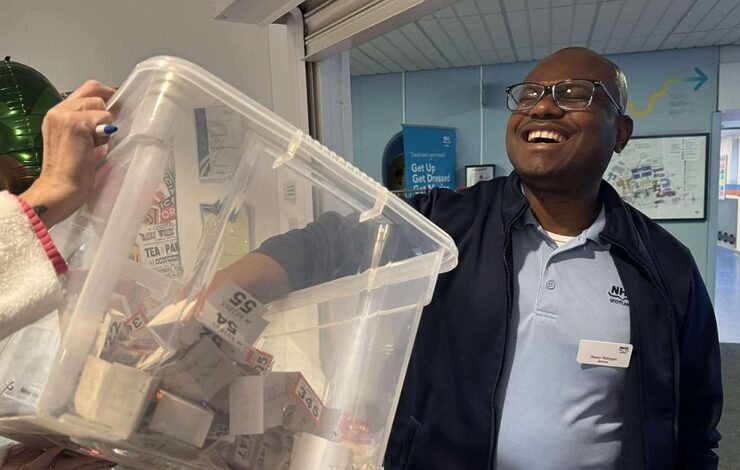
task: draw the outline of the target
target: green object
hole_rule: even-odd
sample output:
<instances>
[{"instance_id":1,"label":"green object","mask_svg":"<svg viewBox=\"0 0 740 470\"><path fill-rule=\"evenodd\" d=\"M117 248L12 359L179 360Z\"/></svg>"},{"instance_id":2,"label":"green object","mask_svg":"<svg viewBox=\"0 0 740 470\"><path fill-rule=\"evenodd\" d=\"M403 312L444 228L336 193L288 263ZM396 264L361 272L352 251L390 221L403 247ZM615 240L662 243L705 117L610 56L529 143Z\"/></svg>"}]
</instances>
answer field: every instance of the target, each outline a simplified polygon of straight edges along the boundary
<instances>
[{"instance_id":1,"label":"green object","mask_svg":"<svg viewBox=\"0 0 740 470\"><path fill-rule=\"evenodd\" d=\"M15 168L27 175L29 171L36 175L40 174L43 152L43 141L41 133L41 125L46 112L62 100L61 95L46 77L33 68L10 60L8 56L4 60L0 60L0 156L14 159L21 165ZM13 180L13 174L3 174L6 180ZM9 171L5 165L4 172Z\"/></svg>"}]
</instances>

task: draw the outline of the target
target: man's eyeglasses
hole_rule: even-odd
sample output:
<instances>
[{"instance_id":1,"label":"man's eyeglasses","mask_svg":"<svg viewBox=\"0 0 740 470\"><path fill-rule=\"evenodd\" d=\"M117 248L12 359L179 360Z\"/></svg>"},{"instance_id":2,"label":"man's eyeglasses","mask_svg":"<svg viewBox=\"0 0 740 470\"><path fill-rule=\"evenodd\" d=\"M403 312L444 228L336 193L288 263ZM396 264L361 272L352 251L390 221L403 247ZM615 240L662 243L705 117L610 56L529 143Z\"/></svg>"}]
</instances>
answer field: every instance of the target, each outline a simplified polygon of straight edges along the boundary
<instances>
[{"instance_id":1,"label":"man's eyeglasses","mask_svg":"<svg viewBox=\"0 0 740 470\"><path fill-rule=\"evenodd\" d=\"M512 111L524 111L534 108L539 101L547 94L551 94L554 101L561 109L568 110L582 109L591 105L597 88L601 88L620 114L625 114L621 108L601 81L586 79L567 79L551 85L531 82L526 82L510 86L505 89L507 96L507 108Z\"/></svg>"}]
</instances>

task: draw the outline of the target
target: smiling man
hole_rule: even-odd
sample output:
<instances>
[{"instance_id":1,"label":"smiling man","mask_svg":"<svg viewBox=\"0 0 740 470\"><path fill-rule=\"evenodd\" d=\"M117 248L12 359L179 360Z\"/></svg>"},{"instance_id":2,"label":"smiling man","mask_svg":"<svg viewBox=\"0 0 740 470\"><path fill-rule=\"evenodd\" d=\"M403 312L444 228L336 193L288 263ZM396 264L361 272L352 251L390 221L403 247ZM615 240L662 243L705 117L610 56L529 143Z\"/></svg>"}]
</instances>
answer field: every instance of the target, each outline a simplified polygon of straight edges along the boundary
<instances>
[{"instance_id":1,"label":"smiling man","mask_svg":"<svg viewBox=\"0 0 740 470\"><path fill-rule=\"evenodd\" d=\"M614 151L621 152L632 134L633 121L623 114L628 95L625 77L615 64L588 49L572 48L559 51L538 64L522 83L507 88L508 107L512 112L507 128L506 147L515 170L510 176L480 183L459 193L440 189L410 200L410 204L450 234L460 250L458 268L439 277L433 299L423 312L385 458L385 470L478 469L519 470L636 469L717 469L718 424L722 400L718 341L713 308L689 250L663 229L623 201L602 177ZM357 218L326 214L309 226L266 241L259 250L222 272L265 302L286 292L354 272L363 265L351 257L370 251L359 245L376 240L357 230Z\"/></svg>"}]
</instances>

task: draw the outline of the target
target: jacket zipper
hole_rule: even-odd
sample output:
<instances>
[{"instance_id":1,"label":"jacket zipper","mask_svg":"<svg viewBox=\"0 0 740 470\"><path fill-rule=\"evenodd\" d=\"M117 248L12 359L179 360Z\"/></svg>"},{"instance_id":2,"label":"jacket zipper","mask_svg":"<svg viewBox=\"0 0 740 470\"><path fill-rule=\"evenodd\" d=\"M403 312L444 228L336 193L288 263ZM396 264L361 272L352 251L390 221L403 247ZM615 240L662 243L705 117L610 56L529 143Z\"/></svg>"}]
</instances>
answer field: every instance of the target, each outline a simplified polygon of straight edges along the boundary
<instances>
[{"instance_id":1,"label":"jacket zipper","mask_svg":"<svg viewBox=\"0 0 740 470\"><path fill-rule=\"evenodd\" d=\"M647 274L651 282L663 299L665 305L671 328L671 335L673 354L674 378L674 397L675 401L674 408L673 424L674 442L674 452L677 448L678 444L679 425L678 424L680 404L680 356L677 327L675 319L672 313L672 305L667 295L658 282L650 269L639 259L630 252L624 245L608 236L603 237L621 249L625 253ZM649 457L646 451L646 461Z\"/></svg>"},{"instance_id":2,"label":"jacket zipper","mask_svg":"<svg viewBox=\"0 0 740 470\"><path fill-rule=\"evenodd\" d=\"M506 316L506 325L504 333L504 355L498 369L496 384L492 393L491 400L491 407L493 419L489 449L488 469L493 470L495 451L495 445L497 438L497 416L495 404L495 398L499 385L505 361L508 342L508 332L511 320L513 299L512 284L512 268L507 257L507 250L511 242L511 229L515 221L519 219L528 206L524 205L515 215L506 226L504 242L502 254L505 270L506 282L507 307Z\"/></svg>"}]
</instances>

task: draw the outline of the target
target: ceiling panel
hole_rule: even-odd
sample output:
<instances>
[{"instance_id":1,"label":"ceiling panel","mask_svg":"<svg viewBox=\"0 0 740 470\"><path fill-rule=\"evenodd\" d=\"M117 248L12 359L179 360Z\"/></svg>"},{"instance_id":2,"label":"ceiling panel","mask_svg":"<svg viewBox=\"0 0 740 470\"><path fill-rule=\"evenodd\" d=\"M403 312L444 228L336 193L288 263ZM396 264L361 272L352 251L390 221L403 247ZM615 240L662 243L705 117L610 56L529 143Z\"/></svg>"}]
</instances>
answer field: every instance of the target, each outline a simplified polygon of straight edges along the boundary
<instances>
[{"instance_id":1,"label":"ceiling panel","mask_svg":"<svg viewBox=\"0 0 740 470\"><path fill-rule=\"evenodd\" d=\"M582 42L586 43L589 39L589 36L596 11L596 4L585 4L576 6L571 35L571 42L577 43Z\"/></svg>"},{"instance_id":2,"label":"ceiling panel","mask_svg":"<svg viewBox=\"0 0 740 470\"><path fill-rule=\"evenodd\" d=\"M717 25L717 29L727 29L732 28L740 24L740 3L739 1L737 6Z\"/></svg>"},{"instance_id":3,"label":"ceiling panel","mask_svg":"<svg viewBox=\"0 0 740 470\"><path fill-rule=\"evenodd\" d=\"M411 23L400 28L400 31L410 40L414 43L419 50L423 51L426 56L434 63L437 68L442 68L451 67L452 65L441 53L437 47L421 29L417 23Z\"/></svg>"},{"instance_id":4,"label":"ceiling panel","mask_svg":"<svg viewBox=\"0 0 740 470\"><path fill-rule=\"evenodd\" d=\"M551 43L550 26L551 28L550 8L543 9L531 10L529 12L529 17L532 39L532 44L537 47L545 46L549 46Z\"/></svg>"},{"instance_id":5,"label":"ceiling panel","mask_svg":"<svg viewBox=\"0 0 740 470\"><path fill-rule=\"evenodd\" d=\"M382 65L392 72L401 72L405 70L404 66L394 60L378 48L371 41L358 46L358 49L374 61Z\"/></svg>"},{"instance_id":6,"label":"ceiling panel","mask_svg":"<svg viewBox=\"0 0 740 470\"><path fill-rule=\"evenodd\" d=\"M525 11L515 11L508 14L509 31L511 32L514 44L516 49L525 48L529 48L531 45L531 38L529 28L528 13Z\"/></svg>"},{"instance_id":7,"label":"ceiling panel","mask_svg":"<svg viewBox=\"0 0 740 470\"><path fill-rule=\"evenodd\" d=\"M653 33L658 23L669 8L671 0L648 0L644 9L633 30L630 35L646 37Z\"/></svg>"},{"instance_id":8,"label":"ceiling panel","mask_svg":"<svg viewBox=\"0 0 740 470\"><path fill-rule=\"evenodd\" d=\"M727 44L737 44L740 39L740 28L736 28L727 32L729 33L723 37L721 41Z\"/></svg>"},{"instance_id":9,"label":"ceiling panel","mask_svg":"<svg viewBox=\"0 0 740 470\"><path fill-rule=\"evenodd\" d=\"M645 0L626 0L625 4L621 11L619 16L616 20L615 25L612 31L612 39L627 39L631 37L631 34L640 18L647 3Z\"/></svg>"},{"instance_id":10,"label":"ceiling panel","mask_svg":"<svg viewBox=\"0 0 740 470\"><path fill-rule=\"evenodd\" d=\"M610 37L614 24L614 18L618 18L624 3L624 2L620 0L618 1L612 1L603 3L599 6L598 15L591 34L591 41L605 41Z\"/></svg>"},{"instance_id":11,"label":"ceiling panel","mask_svg":"<svg viewBox=\"0 0 740 470\"><path fill-rule=\"evenodd\" d=\"M718 2L715 0L703 0L695 2L695 3L675 29L673 33L689 33L699 24Z\"/></svg>"},{"instance_id":12,"label":"ceiling panel","mask_svg":"<svg viewBox=\"0 0 740 470\"><path fill-rule=\"evenodd\" d=\"M417 23L444 57L454 66L458 67L467 66L467 62L457 48L440 24L439 20L435 18L427 18L417 21Z\"/></svg>"},{"instance_id":13,"label":"ceiling panel","mask_svg":"<svg viewBox=\"0 0 740 470\"><path fill-rule=\"evenodd\" d=\"M662 15L656 26L652 31L651 34L656 35L669 35L684 18L693 6L696 0L673 0L670 5Z\"/></svg>"},{"instance_id":14,"label":"ceiling panel","mask_svg":"<svg viewBox=\"0 0 740 470\"><path fill-rule=\"evenodd\" d=\"M550 7L550 0L528 0L527 5L527 9L531 11L531 10L535 10L539 9L548 8Z\"/></svg>"},{"instance_id":15,"label":"ceiling panel","mask_svg":"<svg viewBox=\"0 0 740 470\"><path fill-rule=\"evenodd\" d=\"M410 71L423 69L423 67L414 60L411 55L407 55L386 37L384 35L373 40L368 43L374 46L394 62L400 65L404 65L406 70Z\"/></svg>"},{"instance_id":16,"label":"ceiling panel","mask_svg":"<svg viewBox=\"0 0 740 470\"><path fill-rule=\"evenodd\" d=\"M688 33L680 33L674 34L669 35L659 48L662 49L669 49L678 47L681 42L688 36Z\"/></svg>"},{"instance_id":17,"label":"ceiling panel","mask_svg":"<svg viewBox=\"0 0 740 470\"><path fill-rule=\"evenodd\" d=\"M697 43L708 33L705 31L700 31L696 32L692 32L687 35L681 42L678 47L685 48L696 47Z\"/></svg>"},{"instance_id":18,"label":"ceiling panel","mask_svg":"<svg viewBox=\"0 0 740 470\"><path fill-rule=\"evenodd\" d=\"M728 30L723 29L721 30L717 30L709 31L696 45L696 47L703 47L710 46L714 44L724 36L728 33Z\"/></svg>"},{"instance_id":19,"label":"ceiling panel","mask_svg":"<svg viewBox=\"0 0 740 470\"><path fill-rule=\"evenodd\" d=\"M626 39L612 39L607 42L607 45L605 51L608 54L616 54L621 52L625 46L627 41Z\"/></svg>"},{"instance_id":20,"label":"ceiling panel","mask_svg":"<svg viewBox=\"0 0 740 470\"><path fill-rule=\"evenodd\" d=\"M357 62L361 64L365 67L371 70L374 74L390 73L391 71L387 68L376 61L370 57L358 48L356 48L351 51L351 57Z\"/></svg>"},{"instance_id":21,"label":"ceiling panel","mask_svg":"<svg viewBox=\"0 0 740 470\"><path fill-rule=\"evenodd\" d=\"M650 40L650 38L640 37L633 36L625 40L626 41L623 47L621 52L627 53L632 52L640 51L642 47L643 47L647 40ZM662 39L659 41L662 42Z\"/></svg>"},{"instance_id":22,"label":"ceiling panel","mask_svg":"<svg viewBox=\"0 0 740 470\"><path fill-rule=\"evenodd\" d=\"M512 49L497 49L497 52L499 57L502 62L513 62L517 61L516 55Z\"/></svg>"},{"instance_id":23,"label":"ceiling panel","mask_svg":"<svg viewBox=\"0 0 740 470\"><path fill-rule=\"evenodd\" d=\"M482 17L478 16L466 17L461 18L462 23L471 39L476 49L480 51L485 50L493 50L495 48Z\"/></svg>"},{"instance_id":24,"label":"ceiling panel","mask_svg":"<svg viewBox=\"0 0 740 470\"><path fill-rule=\"evenodd\" d=\"M519 11L526 10L526 0L503 0L504 7L505 11L511 12L514 11ZM491 1L498 1L496 0L488 0Z\"/></svg>"},{"instance_id":25,"label":"ceiling panel","mask_svg":"<svg viewBox=\"0 0 740 470\"><path fill-rule=\"evenodd\" d=\"M401 30L396 30L385 35L385 38L406 55L410 59L412 63L423 69L433 69L437 67L422 50L417 47Z\"/></svg>"},{"instance_id":26,"label":"ceiling panel","mask_svg":"<svg viewBox=\"0 0 740 470\"><path fill-rule=\"evenodd\" d=\"M351 55L352 74L387 73L400 70L412 71L539 59L562 47L575 46L589 47L598 52L611 54L664 49L713 46L740 43L740 0L463 0L356 48Z\"/></svg>"},{"instance_id":27,"label":"ceiling panel","mask_svg":"<svg viewBox=\"0 0 740 470\"><path fill-rule=\"evenodd\" d=\"M477 0L476 2L478 7L481 14L486 15L486 14L499 13L501 10L500 5L498 0Z\"/></svg>"},{"instance_id":28,"label":"ceiling panel","mask_svg":"<svg viewBox=\"0 0 740 470\"><path fill-rule=\"evenodd\" d=\"M702 31L708 31L716 27L738 4L738 0L720 0L698 25L695 29Z\"/></svg>"},{"instance_id":29,"label":"ceiling panel","mask_svg":"<svg viewBox=\"0 0 740 470\"><path fill-rule=\"evenodd\" d=\"M552 8L552 40L553 44L561 45L570 43L570 39L573 17L574 6L571 6Z\"/></svg>"},{"instance_id":30,"label":"ceiling panel","mask_svg":"<svg viewBox=\"0 0 740 470\"><path fill-rule=\"evenodd\" d=\"M668 35L654 35L647 38L644 42L640 50L643 51L657 50L660 46L666 39Z\"/></svg>"},{"instance_id":31,"label":"ceiling panel","mask_svg":"<svg viewBox=\"0 0 740 470\"><path fill-rule=\"evenodd\" d=\"M473 0L462 0L454 5L454 10L459 17L472 16L479 16L480 14L476 2ZM494 3L493 1L488 3Z\"/></svg>"},{"instance_id":32,"label":"ceiling panel","mask_svg":"<svg viewBox=\"0 0 740 470\"><path fill-rule=\"evenodd\" d=\"M483 19L491 36L495 48L500 50L503 49L513 49L509 38L508 27L504 20L503 16L500 14L492 14L490 15L484 15Z\"/></svg>"}]
</instances>

